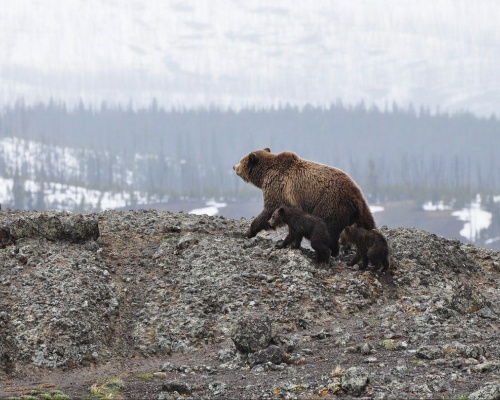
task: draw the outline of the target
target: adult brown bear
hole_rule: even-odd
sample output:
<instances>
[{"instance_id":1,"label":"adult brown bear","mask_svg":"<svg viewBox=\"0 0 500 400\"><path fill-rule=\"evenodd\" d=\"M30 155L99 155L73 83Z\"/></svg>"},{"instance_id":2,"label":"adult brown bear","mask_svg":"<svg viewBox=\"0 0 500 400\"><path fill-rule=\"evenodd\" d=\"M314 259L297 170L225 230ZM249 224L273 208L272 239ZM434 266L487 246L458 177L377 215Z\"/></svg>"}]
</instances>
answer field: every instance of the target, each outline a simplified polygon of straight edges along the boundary
<instances>
[{"instance_id":1,"label":"adult brown bear","mask_svg":"<svg viewBox=\"0 0 500 400\"><path fill-rule=\"evenodd\" d=\"M246 237L254 237L259 231L271 228L268 222L273 212L282 205L299 208L305 212L315 215L323 219L327 225L330 236L330 246L332 256L337 256L339 252L339 240L340 234L345 227L355 223L359 226L368 229L375 229L375 221L359 187L346 173L336 168L303 159L291 152L284 152L277 154L272 154L269 148L248 153L233 168L239 177L263 190L264 209L252 222L250 228L246 233Z\"/></svg>"}]
</instances>

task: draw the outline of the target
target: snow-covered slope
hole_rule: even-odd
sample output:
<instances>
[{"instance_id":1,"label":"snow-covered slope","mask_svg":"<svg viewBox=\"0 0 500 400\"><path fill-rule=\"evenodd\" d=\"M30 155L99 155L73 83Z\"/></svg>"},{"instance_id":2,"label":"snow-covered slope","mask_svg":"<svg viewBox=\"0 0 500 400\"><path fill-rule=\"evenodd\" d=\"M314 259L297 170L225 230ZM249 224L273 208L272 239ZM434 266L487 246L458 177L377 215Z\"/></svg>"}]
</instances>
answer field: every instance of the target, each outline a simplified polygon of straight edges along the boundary
<instances>
[{"instance_id":1,"label":"snow-covered slope","mask_svg":"<svg viewBox=\"0 0 500 400\"><path fill-rule=\"evenodd\" d=\"M74 149L48 145L37 142L8 137L0 140L0 204L31 209L52 209L84 212L107 209L111 209L133 205L143 205L167 200L169 198L145 193L131 189L129 185L118 186L111 190L98 190L93 188L86 178L85 153ZM126 171L127 177L125 181L133 180L133 171ZM116 176L116 182L124 180ZM79 182L80 184L70 184L66 182ZM50 170L50 174L43 172ZM53 169L56 164L58 169ZM21 201L16 196L22 197Z\"/></svg>"},{"instance_id":2,"label":"snow-covered slope","mask_svg":"<svg viewBox=\"0 0 500 400\"><path fill-rule=\"evenodd\" d=\"M146 105L155 97L162 106L223 104L238 107L246 105L267 105L287 102L300 105L307 103L326 105L339 99L347 103L356 103L362 100L368 105L375 103L383 108L392 104L438 107L442 110L468 110L480 115L500 114L500 3L496 0L432 0L412 1L390 0L254 0L250 1L236 0L70 0L0 0L0 106L6 106L22 96L27 103L51 98L74 104L80 100L97 105L101 102Z\"/></svg>"}]
</instances>

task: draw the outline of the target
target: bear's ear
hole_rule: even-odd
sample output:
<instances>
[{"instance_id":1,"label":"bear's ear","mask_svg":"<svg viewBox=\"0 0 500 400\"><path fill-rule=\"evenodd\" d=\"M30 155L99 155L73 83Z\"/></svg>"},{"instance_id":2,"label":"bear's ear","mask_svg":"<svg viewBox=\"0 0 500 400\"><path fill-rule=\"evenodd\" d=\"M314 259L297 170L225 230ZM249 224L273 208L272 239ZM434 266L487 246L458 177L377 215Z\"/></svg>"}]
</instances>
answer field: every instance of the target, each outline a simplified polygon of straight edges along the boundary
<instances>
[{"instance_id":1,"label":"bear's ear","mask_svg":"<svg viewBox=\"0 0 500 400\"><path fill-rule=\"evenodd\" d=\"M258 163L258 155L254 152L253 152L249 154L249 163L250 165L254 165Z\"/></svg>"},{"instance_id":2,"label":"bear's ear","mask_svg":"<svg viewBox=\"0 0 500 400\"><path fill-rule=\"evenodd\" d=\"M284 215L285 213L284 207L280 207L278 211L279 215Z\"/></svg>"},{"instance_id":3,"label":"bear's ear","mask_svg":"<svg viewBox=\"0 0 500 400\"><path fill-rule=\"evenodd\" d=\"M262 150L270 153L271 152L270 148L267 147Z\"/></svg>"}]
</instances>

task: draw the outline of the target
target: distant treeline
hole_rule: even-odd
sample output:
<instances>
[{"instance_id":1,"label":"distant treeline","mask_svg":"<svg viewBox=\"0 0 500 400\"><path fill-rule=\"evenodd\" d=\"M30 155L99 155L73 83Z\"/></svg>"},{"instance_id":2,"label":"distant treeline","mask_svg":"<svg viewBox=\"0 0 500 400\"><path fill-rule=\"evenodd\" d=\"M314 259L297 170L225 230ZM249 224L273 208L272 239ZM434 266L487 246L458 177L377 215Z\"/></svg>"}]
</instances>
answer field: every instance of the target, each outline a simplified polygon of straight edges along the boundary
<instances>
[{"instance_id":1,"label":"distant treeline","mask_svg":"<svg viewBox=\"0 0 500 400\"><path fill-rule=\"evenodd\" d=\"M455 200L459 203L470 201L478 193L500 196L500 121L496 118L478 118L469 113L448 114L413 108L403 109L394 104L384 111L374 107L368 108L362 103L353 107L338 103L326 108L308 106L303 108L288 106L266 109L227 110L218 108L163 110L154 101L148 108L136 110L131 107L110 107L103 104L98 110L81 105L73 109L54 103L28 106L19 101L14 107L5 108L0 115L0 138L14 137L45 144L44 153L50 153L52 145L67 148L78 158L79 169L64 168L65 158L58 153L44 155L42 160L25 160L26 165L11 166L5 159L0 159L0 171L4 177L74 184L101 190L136 190L162 196L177 197L235 197L258 194L256 190L235 176L232 167L245 154L255 149L270 147L273 152L294 151L302 157L341 168L355 179L371 202L410 198L424 201Z\"/></svg>"}]
</instances>

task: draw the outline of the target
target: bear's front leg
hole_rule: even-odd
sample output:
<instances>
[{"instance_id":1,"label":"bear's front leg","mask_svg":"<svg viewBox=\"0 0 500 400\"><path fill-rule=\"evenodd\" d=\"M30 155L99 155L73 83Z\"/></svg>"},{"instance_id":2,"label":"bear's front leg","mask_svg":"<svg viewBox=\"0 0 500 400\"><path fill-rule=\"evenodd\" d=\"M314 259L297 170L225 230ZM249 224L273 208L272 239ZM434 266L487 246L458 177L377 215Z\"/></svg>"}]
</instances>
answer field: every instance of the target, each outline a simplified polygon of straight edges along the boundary
<instances>
[{"instance_id":1,"label":"bear's front leg","mask_svg":"<svg viewBox=\"0 0 500 400\"><path fill-rule=\"evenodd\" d=\"M293 244L291 246L292 249L298 249L300 248L303 237L303 236L299 234L295 234L294 237Z\"/></svg>"},{"instance_id":2,"label":"bear's front leg","mask_svg":"<svg viewBox=\"0 0 500 400\"><path fill-rule=\"evenodd\" d=\"M363 256L362 258L363 260L361 270L364 271L367 269L369 262L368 258L367 256Z\"/></svg>"},{"instance_id":3,"label":"bear's front leg","mask_svg":"<svg viewBox=\"0 0 500 400\"><path fill-rule=\"evenodd\" d=\"M264 209L252 222L250 227L245 234L246 238L250 238L254 237L262 230L276 229L270 226L268 222L273 212L273 210Z\"/></svg>"},{"instance_id":4,"label":"bear's front leg","mask_svg":"<svg viewBox=\"0 0 500 400\"><path fill-rule=\"evenodd\" d=\"M358 251L355 256L352 260L352 261L348 263L349 266L353 266L357 264L361 259L361 256Z\"/></svg>"},{"instance_id":5,"label":"bear's front leg","mask_svg":"<svg viewBox=\"0 0 500 400\"><path fill-rule=\"evenodd\" d=\"M290 231L287 236L285 238L281 243L276 245L277 248L284 248L288 246L288 245L294 241L294 236Z\"/></svg>"}]
</instances>

